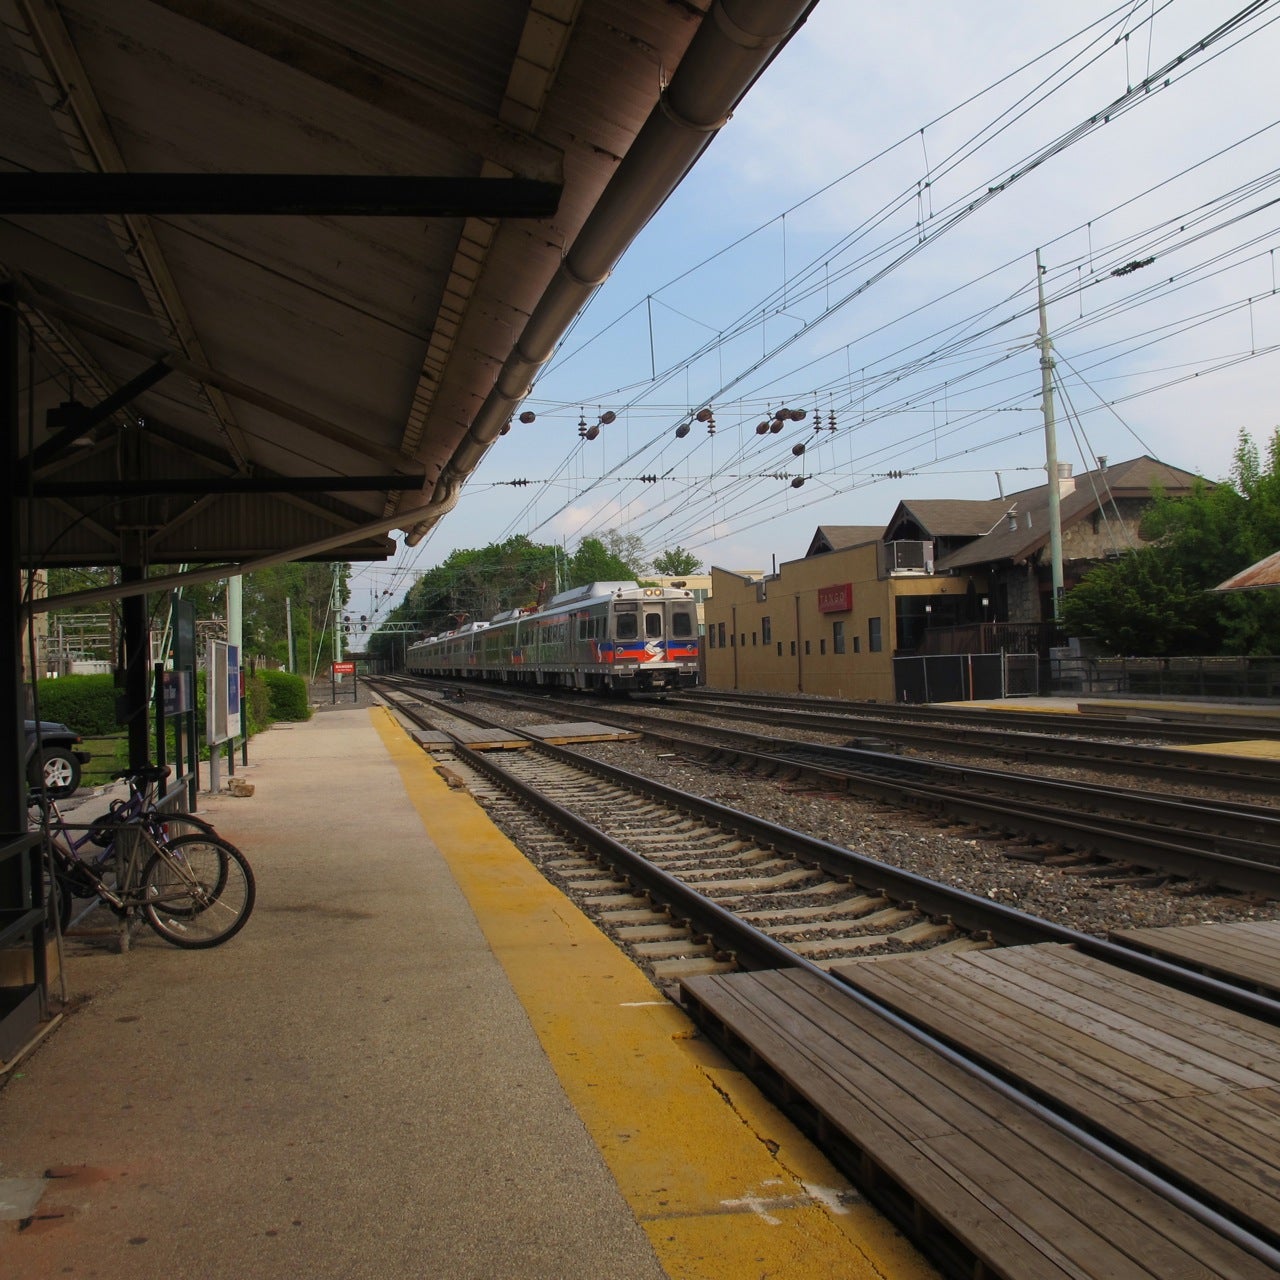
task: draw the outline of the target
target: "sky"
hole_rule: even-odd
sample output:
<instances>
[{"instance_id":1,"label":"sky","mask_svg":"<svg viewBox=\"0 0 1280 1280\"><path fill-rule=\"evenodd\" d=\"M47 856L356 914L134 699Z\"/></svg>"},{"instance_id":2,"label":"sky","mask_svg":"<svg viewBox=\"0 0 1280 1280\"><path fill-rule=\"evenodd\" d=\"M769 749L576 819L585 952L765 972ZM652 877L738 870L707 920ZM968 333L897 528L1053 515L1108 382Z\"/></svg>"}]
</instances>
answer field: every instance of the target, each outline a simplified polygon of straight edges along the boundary
<instances>
[{"instance_id":1,"label":"sky","mask_svg":"<svg viewBox=\"0 0 1280 1280\"><path fill-rule=\"evenodd\" d=\"M424 542L384 565L356 567L350 606L378 620L416 578L455 551L520 535L567 547L614 530L638 537L649 557L680 546L708 567L758 571L803 555L818 525L885 525L900 501L943 497L989 499L1045 483L1046 448L1037 306L1037 250L1053 359L1056 457L1078 472L1146 454L1214 480L1227 477L1242 433L1263 447L1280 423L1273 390L1280 361L1276 250L1280 243L1280 100L1272 87L1280 55L1280 0L1141 0L1120 5L970 0L963 6L913 0L878 6L821 0L807 23L769 67L674 194L636 240L547 363L523 408L537 415L495 442L453 511ZM580 435L612 413L592 440Z\"/></svg>"}]
</instances>

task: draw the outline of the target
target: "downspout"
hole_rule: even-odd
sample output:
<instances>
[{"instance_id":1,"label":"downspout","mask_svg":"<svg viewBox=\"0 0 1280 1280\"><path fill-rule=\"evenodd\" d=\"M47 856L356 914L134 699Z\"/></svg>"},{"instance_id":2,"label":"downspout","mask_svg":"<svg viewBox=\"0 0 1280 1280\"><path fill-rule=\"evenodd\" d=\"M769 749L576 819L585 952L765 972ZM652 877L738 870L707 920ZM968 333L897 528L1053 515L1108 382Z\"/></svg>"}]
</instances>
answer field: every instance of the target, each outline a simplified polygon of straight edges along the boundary
<instances>
[{"instance_id":1,"label":"downspout","mask_svg":"<svg viewBox=\"0 0 1280 1280\"><path fill-rule=\"evenodd\" d=\"M795 626L797 665L797 692L803 692L803 647L801 633L801 620L799 594L798 593L793 597L794 601Z\"/></svg>"},{"instance_id":2,"label":"downspout","mask_svg":"<svg viewBox=\"0 0 1280 1280\"><path fill-rule=\"evenodd\" d=\"M730 646L733 653L733 682L732 687L736 692L739 688L737 615L736 606L731 606L731 620L732 630L730 640Z\"/></svg>"},{"instance_id":3,"label":"downspout","mask_svg":"<svg viewBox=\"0 0 1280 1280\"><path fill-rule=\"evenodd\" d=\"M437 481L436 493L445 493L439 507L406 530L406 545L415 546L457 501L458 491L500 433L565 332L634 239L670 195L771 60L805 20L818 0L714 0L671 80L569 249L505 362L490 393Z\"/></svg>"}]
</instances>

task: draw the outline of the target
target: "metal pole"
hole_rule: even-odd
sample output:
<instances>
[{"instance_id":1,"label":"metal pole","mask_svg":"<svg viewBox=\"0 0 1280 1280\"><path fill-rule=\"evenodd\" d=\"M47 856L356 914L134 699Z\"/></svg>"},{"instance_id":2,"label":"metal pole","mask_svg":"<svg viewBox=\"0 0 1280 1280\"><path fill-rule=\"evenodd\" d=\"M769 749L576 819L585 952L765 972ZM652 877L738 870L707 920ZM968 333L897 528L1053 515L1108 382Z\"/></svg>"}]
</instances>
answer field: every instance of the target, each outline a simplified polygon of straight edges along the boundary
<instances>
[{"instance_id":1,"label":"metal pole","mask_svg":"<svg viewBox=\"0 0 1280 1280\"><path fill-rule=\"evenodd\" d=\"M1049 520L1052 585L1052 618L1055 623L1059 620L1063 584L1060 497L1054 414L1052 374L1054 366L1048 333L1047 318L1040 253L1037 248L1036 259L1039 316L1039 335L1037 343L1041 353L1040 364L1042 375L1042 399L1046 452L1046 469L1048 480L1048 516Z\"/></svg>"},{"instance_id":2,"label":"metal pole","mask_svg":"<svg viewBox=\"0 0 1280 1280\"><path fill-rule=\"evenodd\" d=\"M286 625L287 647L286 664L288 672L293 673L295 669L293 634L292 624L291 597L286 596Z\"/></svg>"},{"instance_id":3,"label":"metal pole","mask_svg":"<svg viewBox=\"0 0 1280 1280\"><path fill-rule=\"evenodd\" d=\"M341 661L343 656L342 647L343 631L341 605L339 598L338 571L338 565L335 563L331 599L331 612L334 619L334 661ZM332 677L335 681L339 678L331 672Z\"/></svg>"}]
</instances>

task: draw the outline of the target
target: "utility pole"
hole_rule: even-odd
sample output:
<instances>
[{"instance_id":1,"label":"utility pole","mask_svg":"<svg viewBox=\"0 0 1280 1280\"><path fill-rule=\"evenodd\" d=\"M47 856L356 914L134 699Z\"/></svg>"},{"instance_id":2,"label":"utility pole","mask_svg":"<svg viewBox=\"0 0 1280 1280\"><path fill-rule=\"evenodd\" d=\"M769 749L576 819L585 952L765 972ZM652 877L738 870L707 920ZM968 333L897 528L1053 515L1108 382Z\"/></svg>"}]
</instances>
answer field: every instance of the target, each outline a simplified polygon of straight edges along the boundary
<instances>
[{"instance_id":1,"label":"utility pole","mask_svg":"<svg viewBox=\"0 0 1280 1280\"><path fill-rule=\"evenodd\" d=\"M1052 377L1054 362L1051 356L1051 343L1049 339L1040 252L1037 248L1036 259L1039 317L1039 336L1037 344L1041 352L1040 364L1042 376L1042 399L1046 452L1046 470L1048 478L1048 507L1052 584L1052 615L1055 622L1059 620L1064 581L1063 574L1059 477L1056 444Z\"/></svg>"},{"instance_id":2,"label":"utility pole","mask_svg":"<svg viewBox=\"0 0 1280 1280\"><path fill-rule=\"evenodd\" d=\"M286 627L287 649L287 672L294 673L295 667L291 604L291 597L286 596Z\"/></svg>"},{"instance_id":3,"label":"utility pole","mask_svg":"<svg viewBox=\"0 0 1280 1280\"><path fill-rule=\"evenodd\" d=\"M331 597L331 615L334 620L334 661L342 661L343 622L339 586L339 566L335 563ZM335 681L340 678L335 676Z\"/></svg>"}]
</instances>

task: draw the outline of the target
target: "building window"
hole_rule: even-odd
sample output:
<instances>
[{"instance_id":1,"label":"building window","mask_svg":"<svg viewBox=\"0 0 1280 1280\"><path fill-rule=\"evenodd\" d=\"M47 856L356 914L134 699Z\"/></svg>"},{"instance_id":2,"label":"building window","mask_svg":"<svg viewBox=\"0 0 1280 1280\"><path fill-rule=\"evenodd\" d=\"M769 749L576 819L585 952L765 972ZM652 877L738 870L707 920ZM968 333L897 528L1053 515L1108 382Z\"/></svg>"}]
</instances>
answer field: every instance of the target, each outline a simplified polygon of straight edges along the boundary
<instances>
[{"instance_id":1,"label":"building window","mask_svg":"<svg viewBox=\"0 0 1280 1280\"><path fill-rule=\"evenodd\" d=\"M777 644L777 656L783 656L783 646L780 640Z\"/></svg>"},{"instance_id":2,"label":"building window","mask_svg":"<svg viewBox=\"0 0 1280 1280\"><path fill-rule=\"evenodd\" d=\"M741 647L746 647L746 633L741 633L739 641Z\"/></svg>"},{"instance_id":3,"label":"building window","mask_svg":"<svg viewBox=\"0 0 1280 1280\"><path fill-rule=\"evenodd\" d=\"M833 652L837 654L845 654L845 625L843 621L835 621L833 624Z\"/></svg>"},{"instance_id":4,"label":"building window","mask_svg":"<svg viewBox=\"0 0 1280 1280\"><path fill-rule=\"evenodd\" d=\"M735 647L737 638L736 633L730 633L729 638L730 647Z\"/></svg>"},{"instance_id":5,"label":"building window","mask_svg":"<svg viewBox=\"0 0 1280 1280\"><path fill-rule=\"evenodd\" d=\"M724 621L717 624L718 640L718 647L725 648L726 640L726 630Z\"/></svg>"},{"instance_id":6,"label":"building window","mask_svg":"<svg viewBox=\"0 0 1280 1280\"><path fill-rule=\"evenodd\" d=\"M715 629L713 625L707 633L708 647L715 647Z\"/></svg>"},{"instance_id":7,"label":"building window","mask_svg":"<svg viewBox=\"0 0 1280 1280\"><path fill-rule=\"evenodd\" d=\"M826 641L825 637L820 637L819 645L820 643L820 655L826 655Z\"/></svg>"},{"instance_id":8,"label":"building window","mask_svg":"<svg viewBox=\"0 0 1280 1280\"><path fill-rule=\"evenodd\" d=\"M765 645L772 643L771 616L764 616L761 620L761 642Z\"/></svg>"},{"instance_id":9,"label":"building window","mask_svg":"<svg viewBox=\"0 0 1280 1280\"><path fill-rule=\"evenodd\" d=\"M860 653L860 636L854 635L852 638L852 652L856 654Z\"/></svg>"},{"instance_id":10,"label":"building window","mask_svg":"<svg viewBox=\"0 0 1280 1280\"><path fill-rule=\"evenodd\" d=\"M882 640L881 617L871 617L868 622L869 652L882 652Z\"/></svg>"},{"instance_id":11,"label":"building window","mask_svg":"<svg viewBox=\"0 0 1280 1280\"><path fill-rule=\"evenodd\" d=\"M804 652L805 656L810 656L811 652L811 643L807 638L804 642Z\"/></svg>"},{"instance_id":12,"label":"building window","mask_svg":"<svg viewBox=\"0 0 1280 1280\"><path fill-rule=\"evenodd\" d=\"M792 640L790 643L790 656L796 656L796 641Z\"/></svg>"},{"instance_id":13,"label":"building window","mask_svg":"<svg viewBox=\"0 0 1280 1280\"><path fill-rule=\"evenodd\" d=\"M757 635L756 631L751 633L752 645L754 648L757 644Z\"/></svg>"}]
</instances>

